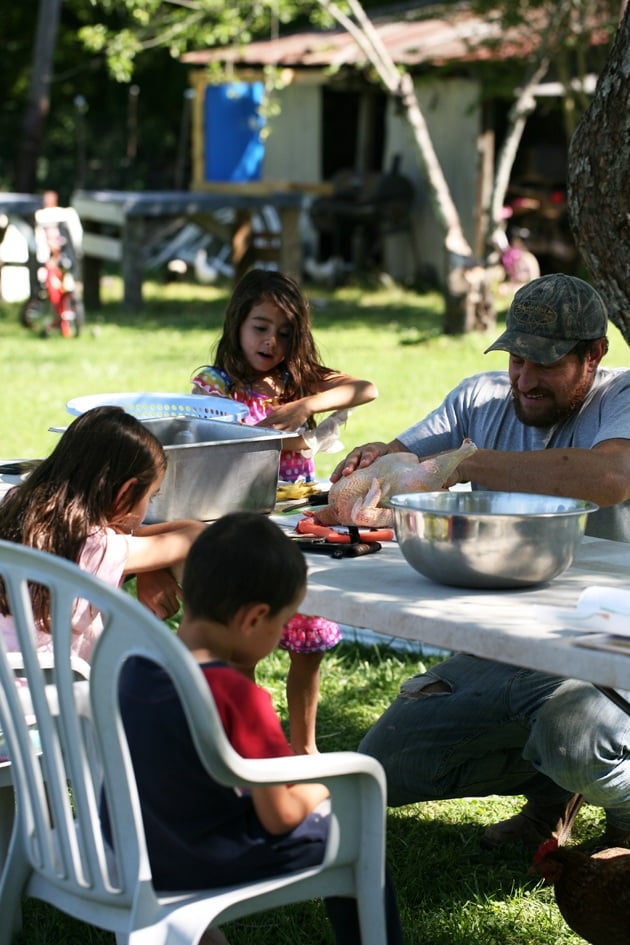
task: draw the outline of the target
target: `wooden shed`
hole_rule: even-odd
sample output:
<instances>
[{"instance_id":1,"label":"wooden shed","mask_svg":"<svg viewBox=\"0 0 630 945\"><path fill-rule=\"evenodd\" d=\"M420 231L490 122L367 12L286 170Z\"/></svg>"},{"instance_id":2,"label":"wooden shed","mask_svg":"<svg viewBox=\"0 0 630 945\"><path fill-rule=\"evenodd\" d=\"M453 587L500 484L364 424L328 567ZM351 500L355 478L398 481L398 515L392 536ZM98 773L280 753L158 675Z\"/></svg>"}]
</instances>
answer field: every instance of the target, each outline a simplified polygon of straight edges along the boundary
<instances>
[{"instance_id":1,"label":"wooden shed","mask_svg":"<svg viewBox=\"0 0 630 945\"><path fill-rule=\"evenodd\" d=\"M427 192L426 175L409 124L397 101L369 78L369 65L352 36L344 30L322 31L312 30L238 47L190 52L181 58L191 69L191 83L195 90L193 130L193 189L213 188L218 180L241 181L244 187L279 186L300 189L305 193L303 240L321 261L340 250L345 256L363 252L378 254L380 265L396 279L409 284L428 274L441 283L447 268L442 241ZM452 6L433 18L415 8L402 15L372 21L395 63L406 66L413 76L417 95L467 240L480 253L480 196L482 184L492 167L500 129L512 100L509 88L503 100L488 101L487 82L493 67L507 60L524 63L532 53L535 31L501 33L498 21ZM325 228L316 201L340 194L370 201L384 177L399 175L412 187L405 204L406 212L373 227L342 218L340 226ZM560 99L562 88L556 88L556 99L546 98L546 114L552 101L555 112L535 146L524 143L516 170L535 187L562 190L565 179L567 146L562 134ZM277 107L266 117L255 107L245 120L237 97L248 89L251 104L264 84L265 69L274 66ZM229 140L242 133L246 148L256 150L258 160L250 177L238 159L217 177L215 156L224 156ZM215 90L206 67L218 61L233 72L235 82ZM245 122L240 131L228 122L226 109L219 122L212 103L219 94L234 105L234 122ZM593 42L605 42L607 34L593 34Z\"/></svg>"}]
</instances>

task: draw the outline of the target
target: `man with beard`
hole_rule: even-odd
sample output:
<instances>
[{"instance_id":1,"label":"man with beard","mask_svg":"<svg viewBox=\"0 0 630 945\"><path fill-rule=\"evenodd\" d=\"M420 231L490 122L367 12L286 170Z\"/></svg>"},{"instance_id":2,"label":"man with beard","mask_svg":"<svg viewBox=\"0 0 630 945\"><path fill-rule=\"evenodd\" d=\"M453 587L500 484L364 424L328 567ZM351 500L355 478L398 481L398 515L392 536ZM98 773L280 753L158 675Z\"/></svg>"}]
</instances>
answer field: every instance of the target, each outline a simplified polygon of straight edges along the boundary
<instances>
[{"instance_id":1,"label":"man with beard","mask_svg":"<svg viewBox=\"0 0 630 945\"><path fill-rule=\"evenodd\" d=\"M527 803L515 817L486 828L480 842L490 849L518 840L535 846L571 823L578 795L606 810L606 829L599 846L630 846L630 716L589 683L556 677L459 653L402 684L399 696L366 735L359 749L379 759L387 771L389 804L395 806L426 800L489 795L524 795ZM388 444L370 443L353 450L330 477L336 479L388 452L409 451L423 458L459 446L466 436L480 448L460 464L451 483L470 481L472 488L559 495L594 501L601 509L588 518L587 534L630 542L630 370L601 368L600 362L607 350L607 314L602 298L588 283L566 274L551 274L528 283L516 293L506 318L506 330L488 349L509 352L508 371L479 374L460 383L433 412Z\"/></svg>"}]
</instances>

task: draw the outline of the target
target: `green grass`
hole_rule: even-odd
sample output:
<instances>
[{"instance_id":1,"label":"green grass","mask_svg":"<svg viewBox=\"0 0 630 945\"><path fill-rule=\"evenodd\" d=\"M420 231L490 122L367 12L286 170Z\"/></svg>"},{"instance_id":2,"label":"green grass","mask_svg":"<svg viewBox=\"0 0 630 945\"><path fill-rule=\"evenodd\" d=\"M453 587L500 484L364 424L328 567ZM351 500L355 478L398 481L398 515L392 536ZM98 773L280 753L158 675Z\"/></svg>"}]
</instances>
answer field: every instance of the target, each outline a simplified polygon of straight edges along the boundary
<instances>
[{"instance_id":1,"label":"green grass","mask_svg":"<svg viewBox=\"0 0 630 945\"><path fill-rule=\"evenodd\" d=\"M47 427L69 423L65 401L81 394L130 390L187 391L193 369L207 360L220 328L229 286L146 285L147 306L142 315L125 314L120 305L120 281L110 278L105 287L106 303L100 313L89 313L85 330L78 340L41 339L18 326L18 306L0 303L0 343L3 389L0 407L1 458L45 456L57 441ZM499 854L482 851L478 842L482 826L517 811L519 799L493 797L411 805L388 814L388 857L396 885L408 945L580 945L559 916L550 890L539 888L528 875L529 854L521 849ZM441 336L441 299L396 289L347 287L334 293L310 292L315 336L326 364L375 381L381 393L377 401L354 412L343 437L347 447L372 439L390 439L433 407L460 378L486 368L503 368L507 357L499 352L483 357L483 351L495 335ZM394 697L401 681L418 670L418 657L343 643L324 663L317 736L321 750L355 749L365 731ZM246 919L225 929L233 945L331 945L332 939L320 903L310 903ZM113 936L81 924L36 901L26 905L24 930L15 945L113 945ZM270 689L284 718L287 654L277 651L261 664L259 681ZM606 364L628 364L628 348L617 330L611 327L611 349ZM577 839L597 832L600 812L588 807L579 817ZM318 475L327 476L340 456L318 456Z\"/></svg>"},{"instance_id":2,"label":"green grass","mask_svg":"<svg viewBox=\"0 0 630 945\"><path fill-rule=\"evenodd\" d=\"M85 332L76 340L67 341L58 336L42 340L17 325L17 306L6 306L0 325L3 363L2 436L1 456L43 456L55 444L47 426L67 424L66 401L73 396L101 392L135 390L188 391L194 368L209 361L211 348L220 330L228 287L192 287L180 284L148 285L148 303L142 317L125 313L115 301L107 305L99 316L89 315ZM311 296L314 331L324 362L352 374L374 380L381 391L379 400L354 412L344 436L347 445L377 436L389 438L408 424L449 385L444 375L446 362L454 359L452 375L455 380L460 367L475 371L485 339L474 337L458 341L439 337L438 298L379 291L364 294L348 289L335 296ZM325 476L337 462L323 455L317 464ZM118 281L110 289L119 297Z\"/></svg>"},{"instance_id":3,"label":"green grass","mask_svg":"<svg viewBox=\"0 0 630 945\"><path fill-rule=\"evenodd\" d=\"M106 303L100 313L88 313L86 328L78 339L68 340L55 336L43 340L19 326L17 317L18 305L0 304L0 343L3 389L0 405L0 458L45 456L55 445L55 435L48 432L49 425L67 425L66 400L84 394L136 390L187 391L194 368L209 361L211 348L219 333L229 287L204 287L180 283L146 285L147 305L142 315L125 313L120 306L120 280L108 279L104 290ZM326 364L374 381L379 388L379 399L353 412L343 436L346 447L372 439L390 439L437 404L444 394L462 377L486 368L502 368L507 357L498 351L484 357L483 351L494 337L476 333L461 337L441 336L440 298L436 295L421 295L396 289L348 287L334 293L310 292L315 336ZM612 329L608 364L627 364L628 348L616 329ZM319 455L318 474L327 476L340 457Z\"/></svg>"}]
</instances>

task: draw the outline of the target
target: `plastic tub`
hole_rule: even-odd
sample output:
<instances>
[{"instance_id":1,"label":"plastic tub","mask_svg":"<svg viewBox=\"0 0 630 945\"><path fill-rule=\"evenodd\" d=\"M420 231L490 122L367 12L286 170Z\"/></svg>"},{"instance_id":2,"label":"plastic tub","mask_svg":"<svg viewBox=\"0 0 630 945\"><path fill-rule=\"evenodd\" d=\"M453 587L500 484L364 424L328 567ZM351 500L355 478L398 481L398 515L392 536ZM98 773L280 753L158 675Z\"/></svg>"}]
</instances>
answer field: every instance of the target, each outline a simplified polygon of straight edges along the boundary
<instances>
[{"instance_id":1,"label":"plastic tub","mask_svg":"<svg viewBox=\"0 0 630 945\"><path fill-rule=\"evenodd\" d=\"M71 414L77 416L95 407L108 405L119 406L140 420L182 416L200 419L234 422L244 418L248 413L247 407L230 399L220 397L174 393L137 392L135 393L110 393L81 396L67 402L66 409Z\"/></svg>"},{"instance_id":2,"label":"plastic tub","mask_svg":"<svg viewBox=\"0 0 630 945\"><path fill-rule=\"evenodd\" d=\"M292 435L271 429L207 420L174 418L141 421L151 430L164 446L168 460L167 472L159 493L150 502L147 522L168 521L185 517L211 522L228 512L243 510L270 513L275 505L282 439Z\"/></svg>"}]
</instances>

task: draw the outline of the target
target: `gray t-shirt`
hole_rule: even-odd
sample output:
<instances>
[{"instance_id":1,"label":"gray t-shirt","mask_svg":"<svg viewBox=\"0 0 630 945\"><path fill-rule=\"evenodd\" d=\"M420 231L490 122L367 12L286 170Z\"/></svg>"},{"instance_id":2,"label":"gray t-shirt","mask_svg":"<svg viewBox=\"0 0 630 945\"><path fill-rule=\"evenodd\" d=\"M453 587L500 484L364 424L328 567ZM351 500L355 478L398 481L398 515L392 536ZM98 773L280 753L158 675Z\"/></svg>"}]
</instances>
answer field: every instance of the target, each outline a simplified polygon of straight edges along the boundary
<instances>
[{"instance_id":1,"label":"gray t-shirt","mask_svg":"<svg viewBox=\"0 0 630 945\"><path fill-rule=\"evenodd\" d=\"M447 395L442 404L426 417L396 438L410 451L420 456L429 455L458 447L466 436L480 448L508 451L520 451L562 447L589 448L608 439L630 439L630 370L623 368L611 369L599 368L591 388L579 410L551 427L528 426L519 421L512 406L508 372L488 372L465 379ZM588 517L586 534L611 539L630 542L630 501L597 511Z\"/></svg>"}]
</instances>

